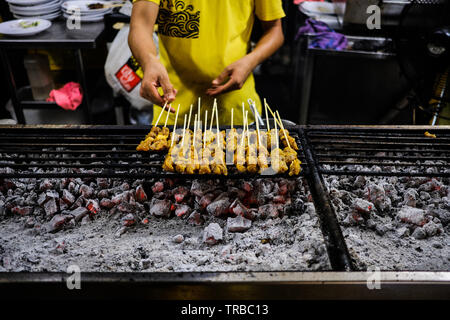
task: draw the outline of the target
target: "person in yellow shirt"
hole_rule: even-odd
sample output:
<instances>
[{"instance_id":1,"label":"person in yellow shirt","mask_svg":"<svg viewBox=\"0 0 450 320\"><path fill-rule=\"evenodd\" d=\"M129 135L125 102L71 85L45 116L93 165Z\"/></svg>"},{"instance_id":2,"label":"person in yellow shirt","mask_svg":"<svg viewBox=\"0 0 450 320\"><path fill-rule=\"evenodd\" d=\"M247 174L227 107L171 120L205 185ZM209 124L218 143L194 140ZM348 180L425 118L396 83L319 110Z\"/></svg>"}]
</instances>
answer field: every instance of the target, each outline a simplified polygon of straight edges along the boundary
<instances>
[{"instance_id":1,"label":"person in yellow shirt","mask_svg":"<svg viewBox=\"0 0 450 320\"><path fill-rule=\"evenodd\" d=\"M191 103L197 108L197 99L201 97L201 120L206 109L211 116L213 101L217 97L220 124L230 124L231 108L234 108L234 121L237 125L242 123L242 106L244 101L248 110L248 99L255 101L257 108L261 113L261 101L255 89L255 84L252 72L254 68L274 53L283 44L284 38L282 30L281 19L285 16L282 6L281 0L134 0L129 35L129 45L134 56L140 64L144 73L141 86L141 96L154 103L153 120L157 119L165 102L172 103L172 108L167 107L172 113L180 103L179 125L183 121L185 113L189 112ZM256 15L261 22L263 33L255 48L250 52L250 38ZM159 58L152 36L155 24L158 24L159 48ZM175 120L174 114L170 114L168 123L173 124Z\"/></svg>"}]
</instances>

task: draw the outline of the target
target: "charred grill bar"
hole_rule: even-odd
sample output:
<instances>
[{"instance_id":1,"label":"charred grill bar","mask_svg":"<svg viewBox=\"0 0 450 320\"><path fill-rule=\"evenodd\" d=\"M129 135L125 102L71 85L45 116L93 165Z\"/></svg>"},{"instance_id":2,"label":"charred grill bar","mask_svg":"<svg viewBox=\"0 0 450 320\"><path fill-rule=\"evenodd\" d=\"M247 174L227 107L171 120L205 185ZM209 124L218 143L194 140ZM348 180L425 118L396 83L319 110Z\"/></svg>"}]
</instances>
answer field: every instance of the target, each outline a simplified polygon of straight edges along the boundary
<instances>
[{"instance_id":1,"label":"charred grill bar","mask_svg":"<svg viewBox=\"0 0 450 320\"><path fill-rule=\"evenodd\" d=\"M323 178L331 175L342 176L384 176L444 178L450 177L448 160L450 156L450 127L373 127L351 126L298 126L287 128L302 146L298 156L302 162L302 177L308 182L321 225L333 271L350 271L356 269L351 259ZM232 173L227 176L183 175L163 172L161 166L165 154L139 153L134 148L148 131L146 127L92 126L2 126L0 140L0 180L27 178L120 178L139 179L161 178L202 179L245 179L253 175ZM218 279L218 283L243 283L252 282L250 273L234 273L229 279L221 273L186 273L182 275L173 272L173 277L169 275L143 277L132 274L122 275L120 279L137 279L145 283L203 283ZM277 273L261 272L255 281L268 284L296 283L311 282L307 272ZM449 272L427 273L427 280L412 277L407 280L414 285L416 280L432 284L449 284ZM90 279L95 283L109 280L100 274L91 274ZM6 273L0 276L0 283L14 282L14 277L9 279ZM343 276L342 283L351 287L356 282ZM24 283L34 279L32 275L15 278ZM43 276L53 282L62 277ZM436 138L425 136L425 131L433 132ZM395 276L390 275L387 279L395 285ZM332 281L339 282L336 277ZM362 279L356 281L361 284Z\"/></svg>"}]
</instances>

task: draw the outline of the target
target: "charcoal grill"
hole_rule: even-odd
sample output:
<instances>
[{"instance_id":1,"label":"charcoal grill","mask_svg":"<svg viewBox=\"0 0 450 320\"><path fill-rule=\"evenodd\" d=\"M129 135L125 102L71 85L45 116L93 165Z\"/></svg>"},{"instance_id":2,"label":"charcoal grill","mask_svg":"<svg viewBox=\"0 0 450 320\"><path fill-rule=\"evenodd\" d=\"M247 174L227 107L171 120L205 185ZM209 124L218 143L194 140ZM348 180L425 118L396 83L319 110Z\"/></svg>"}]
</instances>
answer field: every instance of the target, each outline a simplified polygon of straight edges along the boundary
<instances>
[{"instance_id":1,"label":"charcoal grill","mask_svg":"<svg viewBox=\"0 0 450 320\"><path fill-rule=\"evenodd\" d=\"M278 292L280 298L295 297L315 297L342 298L341 294L352 287L356 291L346 296L373 297L387 297L391 296L420 298L441 297L450 284L450 272L418 272L414 270L402 272L382 272L382 283L391 289L383 293L367 290L365 286L365 273L355 272L323 179L327 175L399 176L450 177L448 162L450 158L450 127L417 127L401 126L395 127L365 126L295 126L287 128L298 141L302 149L298 156L302 162L302 176L308 183L320 221L333 272L263 272L141 274L137 273L115 274L92 273L83 275L85 283L120 288L131 280L142 285L138 287L149 294L158 288L166 288L191 290L191 298L209 297L211 285L230 288L238 288L238 295L252 298L270 297L269 292ZM170 177L192 179L214 178L225 179L238 179L251 177L247 174L231 174L227 176L184 175L162 172L161 167L164 155L134 151L136 146L150 128L139 126L71 126L0 126L0 179L91 177L146 179ZM63 284L67 275L51 273L39 274L5 274L0 274L0 284L7 286L17 285L28 288L48 284L51 288ZM356 165L373 166L380 168L374 171L358 170ZM425 288L429 291L411 293L411 288ZM436 139L425 136L425 130L436 134ZM415 172L411 173L405 168L415 167ZM328 287L330 291L322 292L323 287ZM286 287L299 290L285 291ZM227 290L229 296L234 293Z\"/></svg>"}]
</instances>

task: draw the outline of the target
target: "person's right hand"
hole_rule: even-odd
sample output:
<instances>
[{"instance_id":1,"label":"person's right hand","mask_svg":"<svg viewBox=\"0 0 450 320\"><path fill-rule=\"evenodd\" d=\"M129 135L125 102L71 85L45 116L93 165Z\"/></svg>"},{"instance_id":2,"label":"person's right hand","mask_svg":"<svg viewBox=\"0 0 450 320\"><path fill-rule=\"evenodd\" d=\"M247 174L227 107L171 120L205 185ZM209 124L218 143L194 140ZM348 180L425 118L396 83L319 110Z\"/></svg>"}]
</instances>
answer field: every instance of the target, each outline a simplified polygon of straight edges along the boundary
<instances>
[{"instance_id":1,"label":"person's right hand","mask_svg":"<svg viewBox=\"0 0 450 320\"><path fill-rule=\"evenodd\" d=\"M177 91L170 82L169 77L167 71L161 62L156 57L151 59L151 62L145 67L140 92L141 96L146 99L155 104L162 106L171 102L175 100L175 98ZM164 92L162 97L157 90L160 86ZM167 109L171 111L171 112L175 112L175 109L167 105Z\"/></svg>"}]
</instances>

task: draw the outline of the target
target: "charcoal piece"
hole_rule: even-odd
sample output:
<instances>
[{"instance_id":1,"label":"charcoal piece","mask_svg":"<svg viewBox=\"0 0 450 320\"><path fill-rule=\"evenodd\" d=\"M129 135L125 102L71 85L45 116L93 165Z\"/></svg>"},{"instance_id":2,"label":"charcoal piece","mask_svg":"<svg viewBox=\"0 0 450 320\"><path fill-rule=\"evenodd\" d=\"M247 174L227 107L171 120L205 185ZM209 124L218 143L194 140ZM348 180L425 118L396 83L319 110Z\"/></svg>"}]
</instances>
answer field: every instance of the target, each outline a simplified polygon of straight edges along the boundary
<instances>
[{"instance_id":1,"label":"charcoal piece","mask_svg":"<svg viewBox=\"0 0 450 320\"><path fill-rule=\"evenodd\" d=\"M252 224L251 220L247 219L242 216L238 215L237 217L233 218L228 218L227 221L227 230L230 232L242 232L246 231L250 228Z\"/></svg>"},{"instance_id":2,"label":"charcoal piece","mask_svg":"<svg viewBox=\"0 0 450 320\"><path fill-rule=\"evenodd\" d=\"M218 217L225 215L229 212L230 202L228 198L223 198L225 199L216 200L208 205L206 209L208 213L209 214Z\"/></svg>"},{"instance_id":3,"label":"charcoal piece","mask_svg":"<svg viewBox=\"0 0 450 320\"><path fill-rule=\"evenodd\" d=\"M162 217L169 218L171 213L171 206L172 204L170 200L161 200L155 199L152 203L150 209L150 214L155 216L158 217Z\"/></svg>"},{"instance_id":4,"label":"charcoal piece","mask_svg":"<svg viewBox=\"0 0 450 320\"><path fill-rule=\"evenodd\" d=\"M219 224L215 223L211 223L204 229L203 238L203 242L210 245L213 245L217 243L223 239L223 231Z\"/></svg>"}]
</instances>

